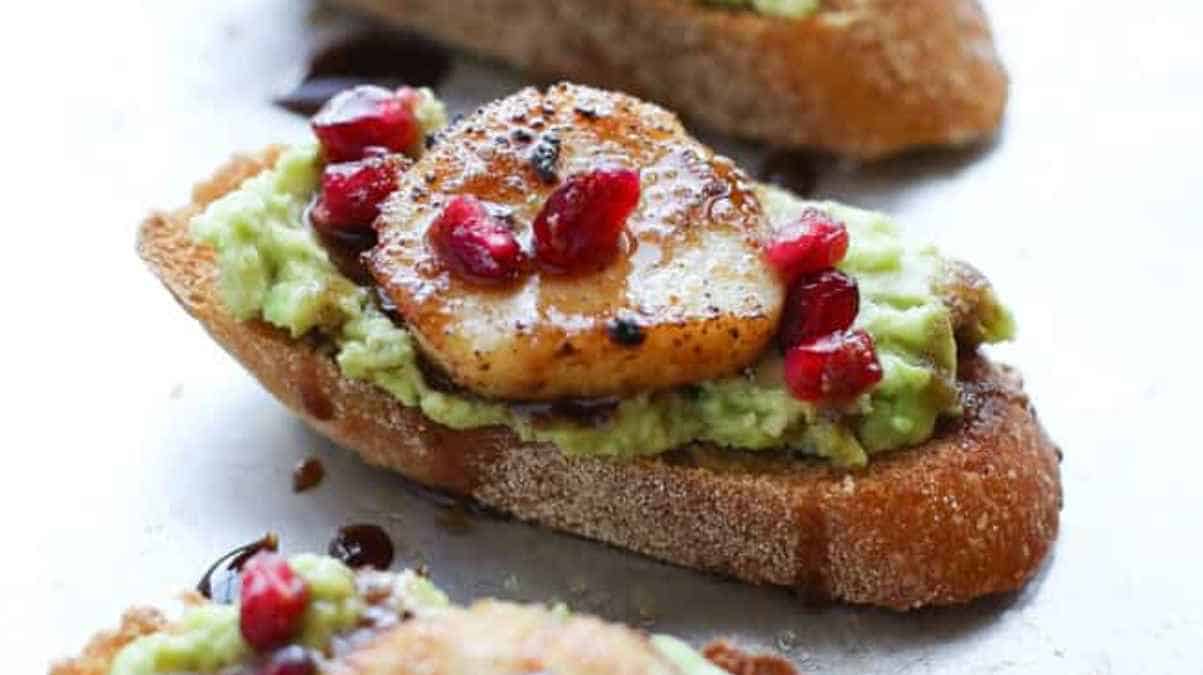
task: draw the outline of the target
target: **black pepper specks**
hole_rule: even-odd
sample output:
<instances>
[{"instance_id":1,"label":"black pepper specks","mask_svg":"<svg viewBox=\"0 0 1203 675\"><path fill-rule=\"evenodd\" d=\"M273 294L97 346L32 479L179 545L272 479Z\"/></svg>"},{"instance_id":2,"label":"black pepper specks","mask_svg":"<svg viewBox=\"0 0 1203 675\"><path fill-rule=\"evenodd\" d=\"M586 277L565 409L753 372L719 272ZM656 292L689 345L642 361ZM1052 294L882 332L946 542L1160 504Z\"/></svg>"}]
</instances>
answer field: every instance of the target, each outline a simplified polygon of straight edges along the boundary
<instances>
[{"instance_id":1,"label":"black pepper specks","mask_svg":"<svg viewBox=\"0 0 1203 675\"><path fill-rule=\"evenodd\" d=\"M521 128L517 128L511 132L511 136L514 140L516 142L524 144L534 140L533 134L525 129Z\"/></svg>"},{"instance_id":2,"label":"black pepper specks","mask_svg":"<svg viewBox=\"0 0 1203 675\"><path fill-rule=\"evenodd\" d=\"M560 140L557 136L550 134L544 134L532 150L530 156L530 162L539 179L546 184L555 184L558 180L556 168L560 153Z\"/></svg>"},{"instance_id":3,"label":"black pepper specks","mask_svg":"<svg viewBox=\"0 0 1203 675\"><path fill-rule=\"evenodd\" d=\"M606 326L607 335L613 342L619 345L629 347L639 346L645 341L646 337L643 327L630 318L620 317L608 322Z\"/></svg>"}]
</instances>

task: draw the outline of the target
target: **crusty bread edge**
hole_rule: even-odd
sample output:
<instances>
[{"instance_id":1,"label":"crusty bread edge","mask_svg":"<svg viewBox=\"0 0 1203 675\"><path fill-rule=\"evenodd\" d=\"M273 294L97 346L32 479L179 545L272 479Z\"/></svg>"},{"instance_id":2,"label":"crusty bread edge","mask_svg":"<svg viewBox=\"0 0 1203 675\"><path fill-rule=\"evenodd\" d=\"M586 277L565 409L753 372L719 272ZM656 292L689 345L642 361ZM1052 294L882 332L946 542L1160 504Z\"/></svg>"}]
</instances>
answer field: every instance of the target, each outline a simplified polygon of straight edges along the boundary
<instances>
[{"instance_id":1,"label":"crusty bread edge","mask_svg":"<svg viewBox=\"0 0 1203 675\"><path fill-rule=\"evenodd\" d=\"M319 343L295 339L261 322L239 322L223 310L217 294L214 252L189 240L187 221L209 202L273 162L278 148L257 155L236 157L194 190L193 204L179 211L152 214L140 227L137 251L180 303L277 398L313 428L374 464L396 470L419 482L472 498L498 511L689 567L718 572L752 582L791 586L816 597L902 609L964 602L983 595L1017 589L1038 570L1057 534L1061 495L1058 451L1040 426L1015 374L974 354L961 363L965 415L924 445L874 458L863 472L842 472L823 463L788 458L779 453L739 453L698 446L648 459L624 462L566 456L550 445L521 443L506 429L453 431L432 423L372 385L344 377Z\"/></svg>"},{"instance_id":2,"label":"crusty bread edge","mask_svg":"<svg viewBox=\"0 0 1203 675\"><path fill-rule=\"evenodd\" d=\"M118 629L97 632L78 656L51 664L48 675L107 675L115 657L122 648L139 637L160 631L169 624L164 615L157 609L148 607L132 607L123 614Z\"/></svg>"},{"instance_id":3,"label":"crusty bread edge","mask_svg":"<svg viewBox=\"0 0 1203 675\"><path fill-rule=\"evenodd\" d=\"M977 0L824 0L820 13L798 21L709 6L697 0L558 0L337 0L340 4L466 50L501 60L537 74L626 91L655 102L711 129L784 147L808 147L860 159L876 159L917 147L968 144L991 137L1000 126L1008 94L1008 77L998 57L986 15Z\"/></svg>"}]
</instances>

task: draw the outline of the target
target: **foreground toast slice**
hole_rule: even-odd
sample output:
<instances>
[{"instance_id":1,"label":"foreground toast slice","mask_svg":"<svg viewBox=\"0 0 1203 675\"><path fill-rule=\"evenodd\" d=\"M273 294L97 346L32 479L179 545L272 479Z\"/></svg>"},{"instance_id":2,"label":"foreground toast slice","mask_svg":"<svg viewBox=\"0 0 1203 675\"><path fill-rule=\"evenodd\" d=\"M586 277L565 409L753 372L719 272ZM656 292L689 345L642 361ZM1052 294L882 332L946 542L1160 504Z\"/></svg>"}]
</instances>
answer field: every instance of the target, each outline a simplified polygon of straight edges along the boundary
<instances>
[{"instance_id":1,"label":"foreground toast slice","mask_svg":"<svg viewBox=\"0 0 1203 675\"><path fill-rule=\"evenodd\" d=\"M722 642L711 643L702 654L672 636L650 635L626 626L571 612L567 608L482 600L465 607L456 606L431 582L413 571L381 572L366 567L353 571L332 558L304 554L287 559L270 552L247 562L241 573L242 599L216 602L190 591L168 610L142 606L126 611L117 630L98 632L79 656L52 665L50 675L149 675L163 671L181 675L218 672L230 675L321 673L326 675L491 674L546 672L575 675L629 673L633 675L720 675L725 671L790 675L795 669L779 657L749 654ZM268 621L288 623L283 605L247 615L248 567L284 566L305 585L304 613L289 634L270 644L260 643L252 623Z\"/></svg>"},{"instance_id":2,"label":"foreground toast slice","mask_svg":"<svg viewBox=\"0 0 1203 675\"><path fill-rule=\"evenodd\" d=\"M732 575L746 581L791 586L811 595L901 609L962 602L982 595L1016 589L1035 574L1057 534L1060 490L1057 450L1038 423L1016 375L973 352L963 353L958 371L964 415L921 446L876 457L863 472L850 472L783 453L741 453L698 444L656 457L621 462L565 455L552 445L523 442L501 427L456 432L436 424L373 385L344 377L329 355L318 346L258 321L239 321L223 308L216 285L217 269L213 251L189 239L188 220L211 202L274 163L278 149L256 155L236 157L193 191L193 204L176 212L151 215L140 228L138 251L183 307L288 407L319 432L376 464L515 516L689 567Z\"/></svg>"},{"instance_id":3,"label":"foreground toast slice","mask_svg":"<svg viewBox=\"0 0 1203 675\"><path fill-rule=\"evenodd\" d=\"M1007 77L998 60L984 13L976 0L824 0L813 13L797 18L767 15L696 0L560 0L338 0L344 5L446 42L541 74L619 89L653 100L715 130L779 145L816 148L856 158L876 158L921 146L966 144L991 136L999 126L1007 94Z\"/></svg>"}]
</instances>

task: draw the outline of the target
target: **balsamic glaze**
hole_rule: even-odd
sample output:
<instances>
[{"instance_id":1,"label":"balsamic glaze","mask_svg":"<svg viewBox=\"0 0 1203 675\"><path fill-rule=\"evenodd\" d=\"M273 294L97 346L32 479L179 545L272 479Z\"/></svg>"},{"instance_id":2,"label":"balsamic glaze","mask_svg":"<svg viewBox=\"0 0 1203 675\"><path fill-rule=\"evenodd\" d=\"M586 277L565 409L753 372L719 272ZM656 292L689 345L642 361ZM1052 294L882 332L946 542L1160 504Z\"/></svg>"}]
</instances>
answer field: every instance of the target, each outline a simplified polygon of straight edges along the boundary
<instances>
[{"instance_id":1,"label":"balsamic glaze","mask_svg":"<svg viewBox=\"0 0 1203 675\"><path fill-rule=\"evenodd\" d=\"M413 34L377 31L366 31L345 36L312 54L303 81L291 91L277 98L275 104L302 115L312 115L333 95L351 86L368 83L392 87L404 85L434 87L444 80L452 66L451 52L435 43Z\"/></svg>"},{"instance_id":2,"label":"balsamic glaze","mask_svg":"<svg viewBox=\"0 0 1203 675\"><path fill-rule=\"evenodd\" d=\"M307 414L318 420L328 420L333 419L335 412L333 403L322 386L317 363L311 363L301 368L297 381L302 406Z\"/></svg>"},{"instance_id":3,"label":"balsamic glaze","mask_svg":"<svg viewBox=\"0 0 1203 675\"><path fill-rule=\"evenodd\" d=\"M606 327L607 334L611 341L622 346L632 347L641 345L645 341L646 336L642 326L630 318L620 317L607 322Z\"/></svg>"},{"instance_id":4,"label":"balsamic glaze","mask_svg":"<svg viewBox=\"0 0 1203 675\"><path fill-rule=\"evenodd\" d=\"M392 320L398 326L404 325L404 320L401 316L395 303L389 295L381 287L373 285L371 287L374 292L374 297L378 308Z\"/></svg>"},{"instance_id":5,"label":"balsamic glaze","mask_svg":"<svg viewBox=\"0 0 1203 675\"><path fill-rule=\"evenodd\" d=\"M242 567L250 557L262 550L274 551L278 550L278 536L274 533L268 532L262 538L236 548L219 557L206 571L196 586L196 590L205 597L216 602L225 604L232 603L238 595L239 573ZM219 571L222 575L217 584L214 583L214 577ZM218 593L214 594L214 588L218 589Z\"/></svg>"},{"instance_id":6,"label":"balsamic glaze","mask_svg":"<svg viewBox=\"0 0 1203 675\"><path fill-rule=\"evenodd\" d=\"M759 175L762 180L788 189L803 197L812 196L816 190L823 170L831 163L830 159L819 154L799 151L773 150L766 156L760 167Z\"/></svg>"},{"instance_id":7,"label":"balsamic glaze","mask_svg":"<svg viewBox=\"0 0 1203 675\"><path fill-rule=\"evenodd\" d=\"M550 401L516 402L510 404L515 411L530 416L536 424L550 422L557 419L567 419L583 426L601 426L610 421L616 412L619 402L618 398L598 398L594 399L576 398L567 398Z\"/></svg>"},{"instance_id":8,"label":"balsamic glaze","mask_svg":"<svg viewBox=\"0 0 1203 675\"><path fill-rule=\"evenodd\" d=\"M591 121L597 119L601 116L599 112L591 108L581 106L577 106L573 108L577 114Z\"/></svg>"},{"instance_id":9,"label":"balsamic glaze","mask_svg":"<svg viewBox=\"0 0 1203 675\"><path fill-rule=\"evenodd\" d=\"M382 570L388 569L394 559L394 547L388 534L381 527L371 524L352 524L340 528L336 536L328 545L328 553L353 568L369 566Z\"/></svg>"},{"instance_id":10,"label":"balsamic glaze","mask_svg":"<svg viewBox=\"0 0 1203 675\"><path fill-rule=\"evenodd\" d=\"M298 493L309 489L319 484L324 477L324 467L321 461L315 457L311 457L303 460L296 465L292 473L292 485L294 493Z\"/></svg>"},{"instance_id":11,"label":"balsamic glaze","mask_svg":"<svg viewBox=\"0 0 1203 675\"><path fill-rule=\"evenodd\" d=\"M451 378L446 372L419 352L416 358L416 364L426 383L430 388L443 393L458 395L470 395L465 389L455 382Z\"/></svg>"},{"instance_id":12,"label":"balsamic glaze","mask_svg":"<svg viewBox=\"0 0 1203 675\"><path fill-rule=\"evenodd\" d=\"M376 284L363 259L363 255L376 245L377 237L374 231L364 234L346 234L330 235L313 228L320 242L338 271L359 286L370 287Z\"/></svg>"}]
</instances>

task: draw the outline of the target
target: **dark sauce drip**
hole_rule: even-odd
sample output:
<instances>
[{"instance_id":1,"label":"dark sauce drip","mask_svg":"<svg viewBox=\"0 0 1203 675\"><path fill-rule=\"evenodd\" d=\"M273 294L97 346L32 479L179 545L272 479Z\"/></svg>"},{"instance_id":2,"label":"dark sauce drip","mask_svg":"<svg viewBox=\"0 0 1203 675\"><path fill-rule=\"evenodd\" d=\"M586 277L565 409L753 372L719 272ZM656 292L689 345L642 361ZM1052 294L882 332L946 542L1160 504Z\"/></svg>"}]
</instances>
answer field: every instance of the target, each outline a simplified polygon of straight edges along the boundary
<instances>
[{"instance_id":1,"label":"dark sauce drip","mask_svg":"<svg viewBox=\"0 0 1203 675\"><path fill-rule=\"evenodd\" d=\"M318 485L324 477L324 467L321 461L316 458L311 457L303 460L296 465L292 473L292 485L294 493L298 493L312 488Z\"/></svg>"},{"instance_id":2,"label":"dark sauce drip","mask_svg":"<svg viewBox=\"0 0 1203 675\"><path fill-rule=\"evenodd\" d=\"M369 566L381 570L387 569L392 563L394 556L394 546L388 534L381 527L370 524L352 524L340 528L336 536L328 545L328 553L353 568Z\"/></svg>"},{"instance_id":3,"label":"dark sauce drip","mask_svg":"<svg viewBox=\"0 0 1203 675\"><path fill-rule=\"evenodd\" d=\"M305 77L293 90L277 98L274 103L297 114L312 115L333 95L351 86L368 83L391 87L406 85L435 87L443 81L452 68L451 52L435 43L410 33L368 31L347 35L319 49L310 59Z\"/></svg>"},{"instance_id":4,"label":"dark sauce drip","mask_svg":"<svg viewBox=\"0 0 1203 675\"><path fill-rule=\"evenodd\" d=\"M297 381L302 406L306 412L314 418L320 420L329 420L333 418L335 413L333 403L321 385L317 364L312 364L302 368Z\"/></svg>"},{"instance_id":5,"label":"dark sauce drip","mask_svg":"<svg viewBox=\"0 0 1203 675\"><path fill-rule=\"evenodd\" d=\"M426 383L430 388L443 393L464 396L472 396L462 387L453 381L449 375L441 368L420 353L416 357L416 364Z\"/></svg>"},{"instance_id":6,"label":"dark sauce drip","mask_svg":"<svg viewBox=\"0 0 1203 675\"><path fill-rule=\"evenodd\" d=\"M645 341L646 337L643 327L630 318L619 317L611 320L606 325L607 334L611 341L619 345L629 347L639 346Z\"/></svg>"},{"instance_id":7,"label":"dark sauce drip","mask_svg":"<svg viewBox=\"0 0 1203 675\"><path fill-rule=\"evenodd\" d=\"M262 550L274 551L278 550L278 536L274 533L268 532L262 538L229 551L217 559L206 571L196 586L197 592L215 602L226 604L233 603L238 594L239 580L239 571L250 557ZM219 574L220 578L215 581L215 575ZM220 591L214 594L215 587Z\"/></svg>"},{"instance_id":8,"label":"dark sauce drip","mask_svg":"<svg viewBox=\"0 0 1203 675\"><path fill-rule=\"evenodd\" d=\"M573 108L577 114L590 121L598 119L601 115L594 109L581 106L577 106Z\"/></svg>"},{"instance_id":9,"label":"dark sauce drip","mask_svg":"<svg viewBox=\"0 0 1203 675\"><path fill-rule=\"evenodd\" d=\"M620 401L616 398L585 399L581 398L567 398L550 401L516 402L511 404L512 408L519 413L527 415L537 424L545 424L560 419L566 419L583 426L601 426L613 419Z\"/></svg>"},{"instance_id":10,"label":"dark sauce drip","mask_svg":"<svg viewBox=\"0 0 1203 675\"><path fill-rule=\"evenodd\" d=\"M831 158L819 154L797 151L774 150L769 153L761 164L759 176L764 181L790 190L803 197L813 196L817 189L822 173L832 162Z\"/></svg>"},{"instance_id":11,"label":"dark sauce drip","mask_svg":"<svg viewBox=\"0 0 1203 675\"><path fill-rule=\"evenodd\" d=\"M376 245L377 238L375 232L360 234L349 234L329 235L315 230L320 242L338 271L357 285L365 287L373 286L375 282L362 256Z\"/></svg>"},{"instance_id":12,"label":"dark sauce drip","mask_svg":"<svg viewBox=\"0 0 1203 675\"><path fill-rule=\"evenodd\" d=\"M393 321L393 323L399 326L403 326L405 322L392 298L383 289L378 286L373 286L375 302L378 308Z\"/></svg>"}]
</instances>

